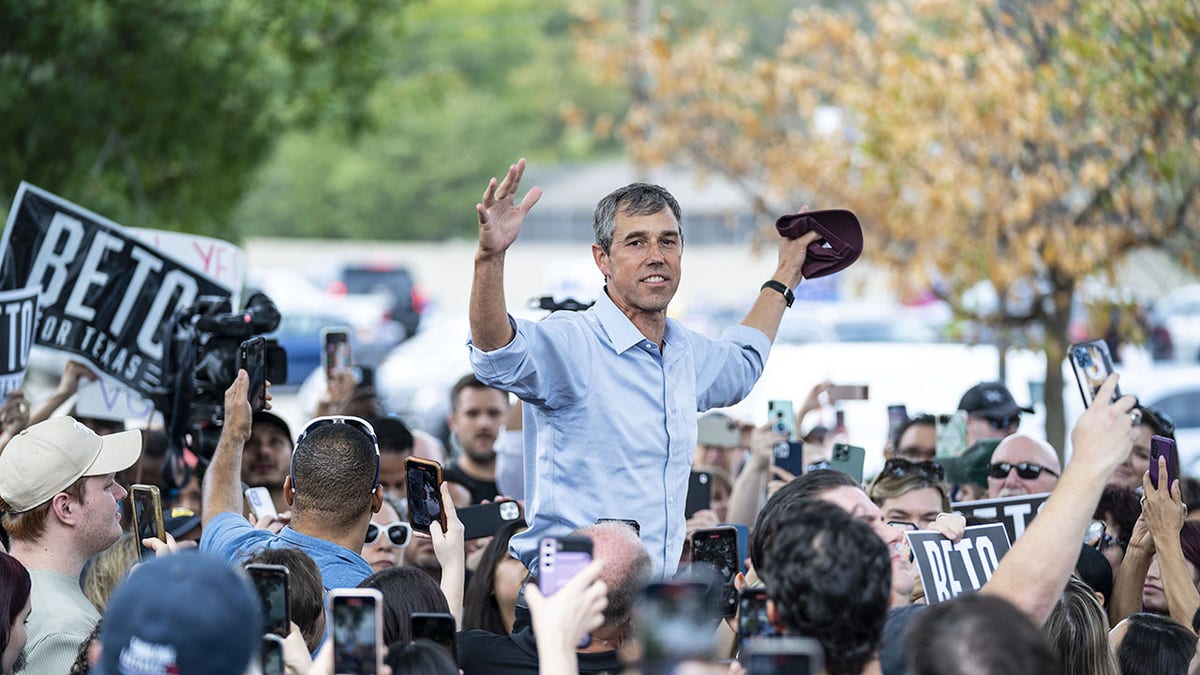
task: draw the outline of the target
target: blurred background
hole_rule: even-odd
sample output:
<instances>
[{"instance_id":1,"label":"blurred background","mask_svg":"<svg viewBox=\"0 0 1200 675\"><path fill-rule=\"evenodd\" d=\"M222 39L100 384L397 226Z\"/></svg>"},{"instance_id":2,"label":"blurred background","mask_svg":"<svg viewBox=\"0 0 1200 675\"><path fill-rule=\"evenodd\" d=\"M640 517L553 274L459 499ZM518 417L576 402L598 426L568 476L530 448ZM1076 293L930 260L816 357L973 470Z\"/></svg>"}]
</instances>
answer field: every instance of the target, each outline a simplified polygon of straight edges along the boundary
<instances>
[{"instance_id":1,"label":"blurred background","mask_svg":"<svg viewBox=\"0 0 1200 675\"><path fill-rule=\"evenodd\" d=\"M590 254L592 207L606 192L635 179L661 183L677 196L684 210L685 272L671 315L712 336L738 321L774 269L773 218L802 208L850 208L863 220L864 258L839 276L801 283L761 383L734 414L761 423L768 398L801 399L820 381L870 385L869 400L843 402L849 440L872 451L883 446L888 404L906 403L910 412L950 413L972 383L998 378L1038 413L1022 423L1062 449L1081 401L1065 357L1067 344L1097 337L1109 340L1128 391L1174 415L1183 455L1200 455L1200 81L1200 7L1192 0L1076 1L968 0L857 1L473 0L295 0L291 2L103 0L67 3L0 0L0 209L23 179L126 225L207 235L235 242L247 255L246 289L267 292L284 315L276 336L289 352L289 381L278 386L280 411L300 421L320 389L320 328L350 326L355 360L370 368L386 404L416 427L443 434L450 385L468 370L466 314L476 223L473 207L488 180L522 155L530 161L524 184L545 189L508 259L507 296L515 314L536 318L532 298L594 300L602 282Z\"/></svg>"}]
</instances>

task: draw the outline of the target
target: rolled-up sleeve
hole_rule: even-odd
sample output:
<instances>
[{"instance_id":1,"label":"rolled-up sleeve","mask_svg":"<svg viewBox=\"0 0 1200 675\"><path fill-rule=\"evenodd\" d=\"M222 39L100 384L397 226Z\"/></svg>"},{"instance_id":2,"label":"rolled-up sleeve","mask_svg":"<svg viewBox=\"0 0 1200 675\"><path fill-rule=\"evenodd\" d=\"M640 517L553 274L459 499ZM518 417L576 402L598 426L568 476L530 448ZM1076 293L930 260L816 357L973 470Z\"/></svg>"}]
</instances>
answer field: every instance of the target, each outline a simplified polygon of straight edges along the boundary
<instances>
[{"instance_id":1,"label":"rolled-up sleeve","mask_svg":"<svg viewBox=\"0 0 1200 675\"><path fill-rule=\"evenodd\" d=\"M762 373L770 353L771 341L762 331L748 326L736 325L725 330L719 340L709 340L701 338L702 344L693 344L696 357L697 379L697 409L702 411L715 407L723 407L735 404L749 394Z\"/></svg>"}]
</instances>

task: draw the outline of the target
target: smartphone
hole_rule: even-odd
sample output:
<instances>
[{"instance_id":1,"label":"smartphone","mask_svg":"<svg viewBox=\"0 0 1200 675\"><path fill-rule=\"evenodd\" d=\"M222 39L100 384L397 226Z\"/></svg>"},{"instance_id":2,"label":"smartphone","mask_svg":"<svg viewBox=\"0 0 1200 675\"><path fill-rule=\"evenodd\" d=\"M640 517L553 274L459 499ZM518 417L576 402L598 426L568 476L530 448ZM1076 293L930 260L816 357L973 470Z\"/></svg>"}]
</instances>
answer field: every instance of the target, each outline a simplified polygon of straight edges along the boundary
<instances>
[{"instance_id":1,"label":"smartphone","mask_svg":"<svg viewBox=\"0 0 1200 675\"><path fill-rule=\"evenodd\" d=\"M789 472L794 476L799 476L804 472L803 449L803 441L789 441L779 440L774 444L772 460L773 465Z\"/></svg>"},{"instance_id":2,"label":"smartphone","mask_svg":"<svg viewBox=\"0 0 1200 675\"><path fill-rule=\"evenodd\" d=\"M743 588L739 595L738 604L738 632L739 644L744 645L747 640L757 637L770 637L778 635L778 631L768 618L767 609L768 594L765 588Z\"/></svg>"},{"instance_id":3,"label":"smartphone","mask_svg":"<svg viewBox=\"0 0 1200 675\"><path fill-rule=\"evenodd\" d=\"M464 539L469 540L492 536L505 525L522 517L520 507L516 501L503 501L492 503L468 506L457 510L457 514L464 527Z\"/></svg>"},{"instance_id":4,"label":"smartphone","mask_svg":"<svg viewBox=\"0 0 1200 675\"><path fill-rule=\"evenodd\" d=\"M840 443L835 443L832 449L832 454L829 464L829 469L842 472L852 477L857 484L861 485L863 481L863 467L866 453L864 448Z\"/></svg>"},{"instance_id":5,"label":"smartphone","mask_svg":"<svg viewBox=\"0 0 1200 675\"><path fill-rule=\"evenodd\" d=\"M710 473L693 471L690 475L688 489L685 502L684 518L691 518L697 511L710 508L711 502L711 485L712 479Z\"/></svg>"},{"instance_id":6,"label":"smartphone","mask_svg":"<svg viewBox=\"0 0 1200 675\"><path fill-rule=\"evenodd\" d=\"M249 386L247 392L247 397L253 411L260 411L265 409L266 403L266 340L261 337L254 337L242 342L239 349L239 358L238 367L245 370L249 376Z\"/></svg>"},{"instance_id":7,"label":"smartphone","mask_svg":"<svg viewBox=\"0 0 1200 675\"><path fill-rule=\"evenodd\" d=\"M737 533L737 543L739 570L743 574L749 572L746 564L749 548L749 526L738 523L719 523L720 526L726 527L733 527Z\"/></svg>"},{"instance_id":8,"label":"smartphone","mask_svg":"<svg viewBox=\"0 0 1200 675\"><path fill-rule=\"evenodd\" d=\"M454 617L447 613L429 613L415 612L410 615L411 640L428 639L445 648L457 664L458 658L456 644L456 623Z\"/></svg>"},{"instance_id":9,"label":"smartphone","mask_svg":"<svg viewBox=\"0 0 1200 675\"><path fill-rule=\"evenodd\" d=\"M141 540L148 538L156 538L166 542L166 537L162 513L160 492L158 486L142 484L131 485L130 491L133 514L133 524L138 542L140 560L147 560L154 557L154 551L141 544Z\"/></svg>"},{"instance_id":10,"label":"smartphone","mask_svg":"<svg viewBox=\"0 0 1200 675\"><path fill-rule=\"evenodd\" d=\"M939 415L936 419L936 457L954 457L961 456L966 449L966 429L968 414L964 411L959 410L952 414Z\"/></svg>"},{"instance_id":11,"label":"smartphone","mask_svg":"<svg viewBox=\"0 0 1200 675\"><path fill-rule=\"evenodd\" d=\"M278 635L268 634L262 637L260 653L260 665L263 675L285 675L284 642Z\"/></svg>"},{"instance_id":12,"label":"smartphone","mask_svg":"<svg viewBox=\"0 0 1200 675\"><path fill-rule=\"evenodd\" d=\"M617 522L628 526L632 528L636 534L640 537L640 522L634 519L612 518L598 518L595 522L598 524L608 522Z\"/></svg>"},{"instance_id":13,"label":"smartphone","mask_svg":"<svg viewBox=\"0 0 1200 675\"><path fill-rule=\"evenodd\" d=\"M322 328L321 335L323 347L322 356L322 363L327 382L332 380L334 372L340 369L351 367L351 354L350 329L345 327Z\"/></svg>"},{"instance_id":14,"label":"smartphone","mask_svg":"<svg viewBox=\"0 0 1200 675\"><path fill-rule=\"evenodd\" d=\"M705 584L685 581L650 584L644 591L638 609L638 628L642 648L644 673L668 673L672 665L686 659L706 659L712 656L712 636L716 621L707 608L707 590Z\"/></svg>"},{"instance_id":15,"label":"smartphone","mask_svg":"<svg viewBox=\"0 0 1200 675\"><path fill-rule=\"evenodd\" d=\"M582 536L564 536L562 537L547 537L540 540L538 563L538 586L543 595L550 595L556 592L592 561L592 542L590 538Z\"/></svg>"},{"instance_id":16,"label":"smartphone","mask_svg":"<svg viewBox=\"0 0 1200 675\"><path fill-rule=\"evenodd\" d=\"M710 414L700 417L697 422L698 436L698 444L707 446L724 447L728 448L741 446L741 429L735 421L721 414Z\"/></svg>"},{"instance_id":17,"label":"smartphone","mask_svg":"<svg viewBox=\"0 0 1200 675\"><path fill-rule=\"evenodd\" d=\"M256 520L266 516L277 517L278 514L269 491L266 487L257 486L247 488L244 493L252 514Z\"/></svg>"},{"instance_id":18,"label":"smartphone","mask_svg":"<svg viewBox=\"0 0 1200 675\"><path fill-rule=\"evenodd\" d=\"M416 531L428 534L432 523L436 521L440 524L444 533L446 526L445 514L443 509L440 486L443 481L441 465L436 461L413 457L409 457L405 459L408 496L410 525Z\"/></svg>"},{"instance_id":19,"label":"smartphone","mask_svg":"<svg viewBox=\"0 0 1200 675\"><path fill-rule=\"evenodd\" d=\"M281 565L259 564L246 564L245 569L261 599L264 611L265 622L264 631L286 638L290 631L291 620L288 587L289 569Z\"/></svg>"},{"instance_id":20,"label":"smartphone","mask_svg":"<svg viewBox=\"0 0 1200 675\"><path fill-rule=\"evenodd\" d=\"M869 385L831 385L827 391L829 397L831 401L844 400L867 400L869 396Z\"/></svg>"},{"instance_id":21,"label":"smartphone","mask_svg":"<svg viewBox=\"0 0 1200 675\"><path fill-rule=\"evenodd\" d=\"M795 439L795 415L792 400L769 400L768 405L768 422L775 433L786 436L788 440Z\"/></svg>"},{"instance_id":22,"label":"smartphone","mask_svg":"<svg viewBox=\"0 0 1200 675\"><path fill-rule=\"evenodd\" d=\"M739 556L736 528L726 526L694 530L692 534L692 563L693 581L712 581L712 572L716 573L715 581L720 585L719 590L713 589L711 610L715 616L733 616L737 609L737 592L734 586L734 580L739 568Z\"/></svg>"},{"instance_id":23,"label":"smartphone","mask_svg":"<svg viewBox=\"0 0 1200 675\"><path fill-rule=\"evenodd\" d=\"M752 638L746 642L744 659L749 673L755 675L814 675L824 672L824 653L819 642L812 638L785 636Z\"/></svg>"},{"instance_id":24,"label":"smartphone","mask_svg":"<svg viewBox=\"0 0 1200 675\"><path fill-rule=\"evenodd\" d=\"M381 593L374 589L334 589L329 591L329 597L334 660L334 674L347 674L378 675L382 670L384 650L382 633L383 623L383 601Z\"/></svg>"},{"instance_id":25,"label":"smartphone","mask_svg":"<svg viewBox=\"0 0 1200 675\"><path fill-rule=\"evenodd\" d=\"M887 409L888 421L888 438L894 437L897 431L904 425L908 418L906 405L900 404L895 405L889 405Z\"/></svg>"},{"instance_id":26,"label":"smartphone","mask_svg":"<svg viewBox=\"0 0 1200 675\"><path fill-rule=\"evenodd\" d=\"M1176 478L1177 471L1172 461L1176 444L1172 439L1163 436L1153 435L1150 442L1150 457L1149 472L1151 484L1157 487L1159 483L1159 472L1158 457L1165 457L1167 472L1167 488Z\"/></svg>"},{"instance_id":27,"label":"smartphone","mask_svg":"<svg viewBox=\"0 0 1200 675\"><path fill-rule=\"evenodd\" d=\"M1088 342L1071 345L1068 350L1069 357L1086 407L1090 407L1097 392L1109 375L1113 373L1115 369L1107 344L1102 340L1093 340ZM1121 395L1119 388L1114 391L1113 400L1118 399Z\"/></svg>"}]
</instances>

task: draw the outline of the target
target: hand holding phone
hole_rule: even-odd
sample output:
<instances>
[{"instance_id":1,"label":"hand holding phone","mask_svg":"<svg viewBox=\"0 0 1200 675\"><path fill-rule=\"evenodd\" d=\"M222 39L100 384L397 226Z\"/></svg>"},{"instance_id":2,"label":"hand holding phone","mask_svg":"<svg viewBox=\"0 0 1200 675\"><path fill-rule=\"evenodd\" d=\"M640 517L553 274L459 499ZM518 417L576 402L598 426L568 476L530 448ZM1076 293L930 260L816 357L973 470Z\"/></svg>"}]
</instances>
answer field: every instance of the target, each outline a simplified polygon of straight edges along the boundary
<instances>
[{"instance_id":1,"label":"hand holding phone","mask_svg":"<svg viewBox=\"0 0 1200 675\"><path fill-rule=\"evenodd\" d=\"M344 674L378 675L382 670L385 647L383 643L383 595L375 589L333 589L329 593L332 645L334 657L334 673Z\"/></svg>"},{"instance_id":2,"label":"hand holding phone","mask_svg":"<svg viewBox=\"0 0 1200 675\"><path fill-rule=\"evenodd\" d=\"M734 586L734 579L739 569L739 554L736 529L728 526L698 529L692 533L692 555L693 579L697 581L716 580L720 587L714 591L710 608L715 616L733 616L737 609L737 592Z\"/></svg>"},{"instance_id":3,"label":"hand holding phone","mask_svg":"<svg viewBox=\"0 0 1200 675\"><path fill-rule=\"evenodd\" d=\"M332 327L323 329L321 333L323 347L322 356L322 363L327 382L333 380L333 375L337 370L351 367L351 349L349 327Z\"/></svg>"},{"instance_id":4,"label":"hand holding phone","mask_svg":"<svg viewBox=\"0 0 1200 675\"><path fill-rule=\"evenodd\" d=\"M1106 342L1102 340L1094 340L1071 345L1067 351L1086 407L1090 406L1096 394L1105 381L1115 370L1114 364ZM1118 386L1113 395L1114 401L1122 396Z\"/></svg>"},{"instance_id":5,"label":"hand holding phone","mask_svg":"<svg viewBox=\"0 0 1200 675\"><path fill-rule=\"evenodd\" d=\"M1150 442L1150 456L1149 473L1151 485L1158 489L1168 489L1176 479L1177 470L1173 462L1174 452L1176 445L1172 439L1163 436L1153 435ZM1167 477L1165 485L1160 486L1159 457L1165 458Z\"/></svg>"},{"instance_id":6,"label":"hand holding phone","mask_svg":"<svg viewBox=\"0 0 1200 675\"><path fill-rule=\"evenodd\" d=\"M132 485L130 491L133 512L133 523L139 547L139 560L145 560L153 558L155 554L152 550L142 545L141 540L149 538L156 538L165 542L166 537L162 513L160 492L157 486L141 484Z\"/></svg>"},{"instance_id":7,"label":"hand holding phone","mask_svg":"<svg viewBox=\"0 0 1200 675\"><path fill-rule=\"evenodd\" d=\"M246 488L244 495L250 507L251 512L255 519L258 520L268 516L277 518L278 514L269 491L266 487L258 486Z\"/></svg>"},{"instance_id":8,"label":"hand holding phone","mask_svg":"<svg viewBox=\"0 0 1200 675\"><path fill-rule=\"evenodd\" d=\"M261 337L255 337L242 342L239 349L239 360L238 367L246 371L249 377L249 385L247 391L247 397L253 411L260 411L266 408L266 340Z\"/></svg>"},{"instance_id":9,"label":"hand holding phone","mask_svg":"<svg viewBox=\"0 0 1200 675\"><path fill-rule=\"evenodd\" d=\"M569 581L592 561L592 540L584 536L564 536L562 537L545 537L539 541L538 572L538 588L544 596L550 596L566 585Z\"/></svg>"},{"instance_id":10,"label":"hand holding phone","mask_svg":"<svg viewBox=\"0 0 1200 675\"><path fill-rule=\"evenodd\" d=\"M464 540L470 540L492 536L505 525L522 517L520 506L517 501L501 501L464 507L456 510L457 515L464 528Z\"/></svg>"},{"instance_id":11,"label":"hand holding phone","mask_svg":"<svg viewBox=\"0 0 1200 675\"><path fill-rule=\"evenodd\" d=\"M772 460L773 465L789 472L794 476L800 476L804 471L804 455L803 451L804 445L802 441L791 441L779 440L773 445Z\"/></svg>"},{"instance_id":12,"label":"hand holding phone","mask_svg":"<svg viewBox=\"0 0 1200 675\"><path fill-rule=\"evenodd\" d=\"M409 456L406 460L406 471L409 507L410 524L415 531L429 534L431 524L436 521L445 533L447 527L440 486L443 481L441 465L435 461Z\"/></svg>"}]
</instances>

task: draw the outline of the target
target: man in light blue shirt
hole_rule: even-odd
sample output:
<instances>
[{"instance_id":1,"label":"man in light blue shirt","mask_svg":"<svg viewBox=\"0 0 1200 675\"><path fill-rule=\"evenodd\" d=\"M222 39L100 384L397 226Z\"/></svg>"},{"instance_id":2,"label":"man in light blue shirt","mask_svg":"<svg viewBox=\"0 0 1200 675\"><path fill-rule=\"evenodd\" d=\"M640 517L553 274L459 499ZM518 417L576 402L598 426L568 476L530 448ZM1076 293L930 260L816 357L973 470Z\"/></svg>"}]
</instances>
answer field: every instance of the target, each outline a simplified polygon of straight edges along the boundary
<instances>
[{"instance_id":1,"label":"man in light blue shirt","mask_svg":"<svg viewBox=\"0 0 1200 675\"><path fill-rule=\"evenodd\" d=\"M583 313L558 313L539 323L513 320L507 313L503 283L504 254L517 237L525 215L542 195L535 186L518 205L514 199L525 165L523 159L512 165L503 181L491 180L477 209L480 229L470 304L472 366L480 381L515 394L524 401L526 519L531 527L511 540L510 551L528 566L535 569L537 542L544 536L563 536L600 518L636 519L659 578L674 574L685 539L684 503L696 435L696 411L735 404L749 393L762 371L784 309L791 304L792 289L799 283L808 245L818 234L779 240L779 265L741 325L728 329L719 341L709 339L667 318L667 308L679 285L683 244L680 207L662 187L636 183L611 193L596 206L593 257L607 284L595 306Z\"/></svg>"}]
</instances>

